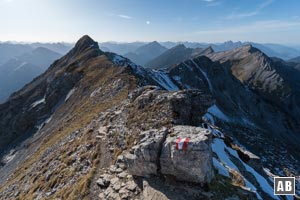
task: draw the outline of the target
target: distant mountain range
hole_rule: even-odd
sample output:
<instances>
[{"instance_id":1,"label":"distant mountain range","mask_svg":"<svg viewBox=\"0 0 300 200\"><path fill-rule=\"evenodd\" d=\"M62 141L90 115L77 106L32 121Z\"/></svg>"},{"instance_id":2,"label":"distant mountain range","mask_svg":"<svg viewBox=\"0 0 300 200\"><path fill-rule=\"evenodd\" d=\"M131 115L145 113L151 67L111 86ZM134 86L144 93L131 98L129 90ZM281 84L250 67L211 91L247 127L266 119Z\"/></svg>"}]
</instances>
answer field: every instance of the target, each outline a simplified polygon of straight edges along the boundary
<instances>
[{"instance_id":1,"label":"distant mountain range","mask_svg":"<svg viewBox=\"0 0 300 200\"><path fill-rule=\"evenodd\" d=\"M65 54L72 48L73 44L65 43L24 43L0 42L0 65L4 63L10 59L15 57L20 56L23 54L32 52L35 49L39 47L43 47L52 51L60 54L63 55Z\"/></svg>"},{"instance_id":2,"label":"distant mountain range","mask_svg":"<svg viewBox=\"0 0 300 200\"><path fill-rule=\"evenodd\" d=\"M58 53L62 55L66 54L74 45L75 44L67 43L42 43L38 42L36 43L30 43L29 45L34 48L43 47L50 50Z\"/></svg>"},{"instance_id":3,"label":"distant mountain range","mask_svg":"<svg viewBox=\"0 0 300 200\"><path fill-rule=\"evenodd\" d=\"M20 44L2 43L0 43L0 65L4 63L10 59L16 56L22 55L23 54L32 51L33 49L30 45Z\"/></svg>"},{"instance_id":4,"label":"distant mountain range","mask_svg":"<svg viewBox=\"0 0 300 200\"><path fill-rule=\"evenodd\" d=\"M211 43L183 42L160 42L162 43L156 41L148 43L142 42L122 43L110 42L100 43L99 45L102 50L108 52L115 52L128 58L135 63L149 68L158 69L166 68L183 61L201 55L205 55L208 53L226 51L241 47L244 45L251 44L252 46L257 48L270 57L275 57L292 62L299 63L295 68L300 70L300 61L299 60L300 50L295 47L290 47L277 44L262 44L250 42L235 42L229 41L222 43ZM3 91L0 96L0 102L4 100L10 93L15 91L21 87L26 83L44 71L49 65L54 60L69 51L73 44L63 43L29 43L31 44L11 43L7 42L5 43L0 43L0 65L2 80L2 85L0 89ZM21 68L26 71L25 75L21 78L16 79L17 75L15 74L20 72ZM4 72L9 74L12 79L4 78ZM3 84L5 80L10 82L10 84ZM9 73L6 71L9 67L10 71ZM13 86L14 81L16 84Z\"/></svg>"},{"instance_id":5,"label":"distant mountain range","mask_svg":"<svg viewBox=\"0 0 300 200\"><path fill-rule=\"evenodd\" d=\"M149 43L140 47L133 52L127 53L123 55L128 58L137 64L142 65L142 66L146 64L149 61L162 54L168 49L157 42L155 41L150 43Z\"/></svg>"},{"instance_id":6,"label":"distant mountain range","mask_svg":"<svg viewBox=\"0 0 300 200\"><path fill-rule=\"evenodd\" d=\"M39 47L30 52L25 53L19 56L17 56L17 59L28 63L31 63L42 68L42 69L46 70L53 61L53 60L58 58L63 55L46 48L42 47Z\"/></svg>"},{"instance_id":7,"label":"distant mountain range","mask_svg":"<svg viewBox=\"0 0 300 200\"><path fill-rule=\"evenodd\" d=\"M7 99L10 94L16 91L21 88L27 83L37 76L44 72L50 65L52 62L68 52L72 48L73 44L65 43L20 43L4 42L0 44L0 103Z\"/></svg>"},{"instance_id":8,"label":"distant mountain range","mask_svg":"<svg viewBox=\"0 0 300 200\"><path fill-rule=\"evenodd\" d=\"M37 76L44 72L50 65L55 60L62 56L60 54L43 47L39 47L30 51L14 57L10 59L0 66L0 103L7 99L10 94L16 91L21 88L27 83Z\"/></svg>"},{"instance_id":9,"label":"distant mountain range","mask_svg":"<svg viewBox=\"0 0 300 200\"><path fill-rule=\"evenodd\" d=\"M204 52L205 49L199 48L194 48L196 49L186 47L182 44L180 44L168 50L162 54L152 60L151 60L144 65L145 67L153 69L161 69L171 67L171 66L192 58L198 56L203 55L200 53Z\"/></svg>"},{"instance_id":10,"label":"distant mountain range","mask_svg":"<svg viewBox=\"0 0 300 200\"><path fill-rule=\"evenodd\" d=\"M275 57L289 61L299 63L295 68L300 69L299 57L300 51L296 48L275 44L262 44L250 42L235 42L229 41L222 43L217 43L211 44L207 43L187 42L160 42L162 43L156 41L148 43L142 42L122 43L110 42L100 43L99 45L102 50L108 52L115 52L128 58L135 63L147 67L154 69L158 69L167 68L173 65L188 59L213 52L218 52L231 50L249 44L259 49L269 57ZM2 92L0 96L0 102L6 98L13 92L20 88L33 78L40 74L56 59L70 50L73 44L63 43L32 43L28 44L14 43L5 42L7 43L0 43L0 68L1 84L0 88ZM25 75L21 78L17 78L21 72ZM5 73L10 75L5 77ZM22 68L25 72L20 71ZM11 82L8 84L3 84L6 83Z\"/></svg>"},{"instance_id":11,"label":"distant mountain range","mask_svg":"<svg viewBox=\"0 0 300 200\"><path fill-rule=\"evenodd\" d=\"M291 59L300 55L300 48L292 47L287 46L278 44L263 44L251 42L238 42L229 41L222 43L208 43L186 42L160 42L161 45L169 49L181 44L185 45L185 47L190 48L208 48L210 45L214 51L218 52L219 51L225 51L240 47L244 45L251 44L252 46L257 48L270 57L277 57L282 59L287 60ZM138 48L147 44L143 42L125 43L119 43L107 42L105 43L100 43L100 48L105 51L109 51L117 53L121 55L128 56L133 56L135 52Z\"/></svg>"},{"instance_id":12,"label":"distant mountain range","mask_svg":"<svg viewBox=\"0 0 300 200\"><path fill-rule=\"evenodd\" d=\"M182 45L183 43L186 47L193 48L206 48L210 45L216 52L221 51L226 51L234 49L245 45L250 44L254 47L258 48L259 49L264 53L270 57L277 57L286 60L293 58L300 55L300 49L295 48L278 44L263 44L251 42L240 42L226 41L228 42L220 43L199 43L183 42ZM172 46L171 42L167 43L170 44L167 46Z\"/></svg>"},{"instance_id":13,"label":"distant mountain range","mask_svg":"<svg viewBox=\"0 0 300 200\"><path fill-rule=\"evenodd\" d=\"M105 42L103 43L99 43L99 46L101 50L106 51L114 52L120 55L123 55L128 53L133 52L143 45L148 44L144 42L139 42L125 43L109 42Z\"/></svg>"}]
</instances>

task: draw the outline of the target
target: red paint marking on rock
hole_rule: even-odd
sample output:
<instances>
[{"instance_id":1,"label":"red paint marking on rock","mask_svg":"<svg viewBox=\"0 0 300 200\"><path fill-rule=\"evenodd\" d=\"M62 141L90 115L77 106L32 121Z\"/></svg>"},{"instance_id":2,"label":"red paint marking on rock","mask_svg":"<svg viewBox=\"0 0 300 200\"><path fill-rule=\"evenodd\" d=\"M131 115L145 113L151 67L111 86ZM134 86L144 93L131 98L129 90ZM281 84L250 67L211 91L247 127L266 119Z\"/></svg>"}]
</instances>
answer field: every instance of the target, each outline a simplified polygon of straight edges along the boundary
<instances>
[{"instance_id":1,"label":"red paint marking on rock","mask_svg":"<svg viewBox=\"0 0 300 200\"><path fill-rule=\"evenodd\" d=\"M178 137L176 140L176 150L187 150L189 141L190 141L190 138L184 138Z\"/></svg>"}]
</instances>

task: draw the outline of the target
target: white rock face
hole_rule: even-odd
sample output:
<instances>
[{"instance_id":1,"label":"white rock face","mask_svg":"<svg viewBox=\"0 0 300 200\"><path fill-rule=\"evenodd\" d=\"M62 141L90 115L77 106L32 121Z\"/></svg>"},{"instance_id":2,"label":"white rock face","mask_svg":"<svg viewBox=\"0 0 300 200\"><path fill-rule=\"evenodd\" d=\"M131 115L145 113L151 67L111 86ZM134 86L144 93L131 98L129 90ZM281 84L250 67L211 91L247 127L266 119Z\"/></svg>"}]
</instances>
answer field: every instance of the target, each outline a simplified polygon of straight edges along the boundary
<instances>
[{"instance_id":1,"label":"white rock face","mask_svg":"<svg viewBox=\"0 0 300 200\"><path fill-rule=\"evenodd\" d=\"M155 129L140 133L145 136L144 137L140 142L141 143L133 147L134 151L134 154L126 154L125 156L125 160L128 166L127 168L130 174L138 176L148 177L150 175L156 175L158 170L158 166L159 158L158 156L160 152L161 146L164 140L166 133L166 129L160 130Z\"/></svg>"},{"instance_id":2,"label":"white rock face","mask_svg":"<svg viewBox=\"0 0 300 200\"><path fill-rule=\"evenodd\" d=\"M130 174L138 176L147 177L151 175L170 175L174 177L178 180L203 184L208 183L212 180L213 176L212 153L211 149L212 135L210 131L202 128L189 126L176 126L169 129L164 128L159 130L155 129L140 133L145 136L143 138L139 144L133 147L134 151L125 155L125 161L127 165L127 168ZM185 144L176 144L179 138L189 138L189 142Z\"/></svg>"},{"instance_id":3,"label":"white rock face","mask_svg":"<svg viewBox=\"0 0 300 200\"><path fill-rule=\"evenodd\" d=\"M212 136L211 132L205 129L197 127L185 126L175 126L168 135L163 145L162 152L160 157L161 173L165 175L170 175L174 176L178 180L199 183L209 183L212 179L214 174L212 164L212 153L211 148ZM178 144L179 148L176 148L176 141L179 138L190 138L187 144L183 145L183 148L180 148L181 144Z\"/></svg>"}]
</instances>

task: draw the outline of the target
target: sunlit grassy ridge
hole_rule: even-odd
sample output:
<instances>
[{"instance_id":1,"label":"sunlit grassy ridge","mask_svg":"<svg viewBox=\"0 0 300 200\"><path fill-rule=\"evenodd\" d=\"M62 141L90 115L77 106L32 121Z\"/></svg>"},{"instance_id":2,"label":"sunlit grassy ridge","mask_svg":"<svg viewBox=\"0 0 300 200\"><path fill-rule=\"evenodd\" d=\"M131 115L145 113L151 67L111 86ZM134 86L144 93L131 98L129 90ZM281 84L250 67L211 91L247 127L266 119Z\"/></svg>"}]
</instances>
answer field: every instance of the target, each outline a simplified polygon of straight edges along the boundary
<instances>
[{"instance_id":1,"label":"sunlit grassy ridge","mask_svg":"<svg viewBox=\"0 0 300 200\"><path fill-rule=\"evenodd\" d=\"M63 188L59 188L55 195L56 198L71 199L84 199L88 193L91 180L99 162L99 158L101 153L100 148L101 143L98 142L92 132L86 130L82 136L55 149L55 154L50 154L43 163L43 156L47 150L52 148L76 130L82 130L94 119L102 112L120 103L127 98L130 88L134 88L135 82L134 78L123 72L124 68L113 65L105 56L100 56L90 60L85 64L73 69L67 68L71 71L82 73L83 78L75 85L76 91L69 100L65 103L56 111L55 116L60 116L59 120L54 121L45 126L45 130L49 127L48 135L36 143L40 145L36 151L19 167L6 184L1 187L0 191L10 185L14 184L23 185L28 184L29 188L20 188L20 194L17 199L34 199L37 195L36 191L42 191L45 193L58 186L65 181L72 179L76 180L74 184ZM76 176L77 169L72 166L73 160L72 155L76 150L80 161L93 161L87 170L85 175L80 177ZM89 145L93 146L93 151L78 151L78 148L83 145ZM122 80L123 88L114 88L113 83L117 80ZM101 86L101 93L92 98L90 94ZM51 175L45 176L49 168L53 168L53 163L56 167L52 170Z\"/></svg>"}]
</instances>

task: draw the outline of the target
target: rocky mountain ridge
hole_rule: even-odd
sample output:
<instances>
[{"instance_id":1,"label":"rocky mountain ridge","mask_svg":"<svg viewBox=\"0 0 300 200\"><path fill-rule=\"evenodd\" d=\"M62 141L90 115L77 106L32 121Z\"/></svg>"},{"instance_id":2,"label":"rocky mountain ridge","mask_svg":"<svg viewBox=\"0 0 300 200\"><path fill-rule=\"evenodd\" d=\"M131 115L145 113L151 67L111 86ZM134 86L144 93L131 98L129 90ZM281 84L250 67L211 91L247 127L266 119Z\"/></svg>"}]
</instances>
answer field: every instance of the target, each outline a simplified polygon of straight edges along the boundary
<instances>
[{"instance_id":1,"label":"rocky mountain ridge","mask_svg":"<svg viewBox=\"0 0 300 200\"><path fill-rule=\"evenodd\" d=\"M287 46L279 44L261 43L250 42L250 41L246 42L236 41L238 42L230 41L226 41L222 43L210 43L188 42L173 42L169 41L167 42L158 42L162 45L169 49L181 44L185 45L188 48L199 48L203 49L207 48L211 46L216 52L232 50L246 45L251 45L258 49L270 57L277 57L281 59L286 60L292 59L300 55L299 47ZM109 42L104 43L100 43L101 48L105 48L108 51L112 51L117 53L121 55L125 55L126 53L133 52L138 48L148 43L146 42L120 43Z\"/></svg>"},{"instance_id":2,"label":"rocky mountain ridge","mask_svg":"<svg viewBox=\"0 0 300 200\"><path fill-rule=\"evenodd\" d=\"M269 130L280 132L283 112L274 105L262 99L257 105L252 102L260 96L246 87L232 74L230 62L214 62L207 57L201 56L189 59L166 70L151 70L134 64L130 60L118 55L101 51L97 43L85 35L78 41L73 49L65 56L53 63L47 71L16 93L4 104L0 104L0 134L1 140L0 197L6 199L192 199L218 199L222 198L253 199L285 199L273 195L271 189L273 174L299 176L298 152L293 152L288 148L289 140L282 140L278 149L275 143L280 139L275 133L274 141L269 138ZM278 123L278 127L263 126L260 119L269 118L268 113L274 113L275 106L278 114L271 123ZM190 142L185 150L176 148L178 138L189 138ZM260 158L246 150L243 146L257 154ZM267 145L271 148L263 150L259 148ZM242 55L237 59L246 59L247 55ZM214 52L205 51L208 57ZM281 156L289 153L289 157ZM292 170L283 171L287 167Z\"/></svg>"}]
</instances>

